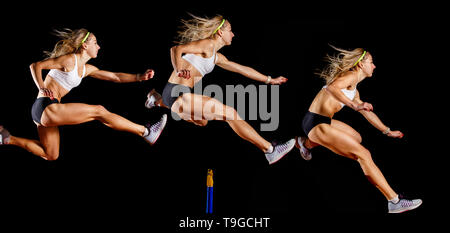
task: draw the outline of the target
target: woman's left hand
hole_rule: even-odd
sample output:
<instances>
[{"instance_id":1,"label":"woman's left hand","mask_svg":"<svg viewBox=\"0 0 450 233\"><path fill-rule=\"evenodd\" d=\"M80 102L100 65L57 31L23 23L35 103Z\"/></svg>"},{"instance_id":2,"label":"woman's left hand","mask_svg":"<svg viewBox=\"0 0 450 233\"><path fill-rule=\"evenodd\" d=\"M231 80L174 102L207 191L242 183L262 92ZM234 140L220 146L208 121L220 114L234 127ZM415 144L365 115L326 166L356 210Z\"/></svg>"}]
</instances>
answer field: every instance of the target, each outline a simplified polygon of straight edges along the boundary
<instances>
[{"instance_id":1,"label":"woman's left hand","mask_svg":"<svg viewBox=\"0 0 450 233\"><path fill-rule=\"evenodd\" d=\"M276 78L271 80L270 83L270 84L275 85L279 85L284 83L288 81L288 79L282 76L280 76Z\"/></svg>"},{"instance_id":2,"label":"woman's left hand","mask_svg":"<svg viewBox=\"0 0 450 233\"><path fill-rule=\"evenodd\" d=\"M144 74L140 74L138 78L139 81L145 81L153 78L155 73L154 70L150 69L149 70L148 68Z\"/></svg>"},{"instance_id":3,"label":"woman's left hand","mask_svg":"<svg viewBox=\"0 0 450 233\"><path fill-rule=\"evenodd\" d=\"M387 133L387 136L394 138L401 138L399 139L403 138L404 134L400 131L389 131L391 132Z\"/></svg>"}]
</instances>

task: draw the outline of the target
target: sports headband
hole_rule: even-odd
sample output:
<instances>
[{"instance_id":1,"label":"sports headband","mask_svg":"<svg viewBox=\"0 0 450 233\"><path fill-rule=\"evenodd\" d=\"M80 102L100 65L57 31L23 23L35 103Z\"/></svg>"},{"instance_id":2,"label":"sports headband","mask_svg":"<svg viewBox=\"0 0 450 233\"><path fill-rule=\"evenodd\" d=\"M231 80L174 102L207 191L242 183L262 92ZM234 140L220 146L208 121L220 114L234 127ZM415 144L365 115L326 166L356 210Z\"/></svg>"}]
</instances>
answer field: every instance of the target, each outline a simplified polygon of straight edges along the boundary
<instances>
[{"instance_id":1,"label":"sports headband","mask_svg":"<svg viewBox=\"0 0 450 233\"><path fill-rule=\"evenodd\" d=\"M225 19L222 19L222 21L220 25L214 30L213 35L222 27L225 21Z\"/></svg>"},{"instance_id":2,"label":"sports headband","mask_svg":"<svg viewBox=\"0 0 450 233\"><path fill-rule=\"evenodd\" d=\"M87 32L87 33L83 39L78 47L79 47L86 41L90 34L90 32Z\"/></svg>"},{"instance_id":3,"label":"sports headband","mask_svg":"<svg viewBox=\"0 0 450 233\"><path fill-rule=\"evenodd\" d=\"M363 53L357 61L357 63L356 61L353 65L353 67L357 65L364 57L366 53L366 51L363 52Z\"/></svg>"}]
</instances>

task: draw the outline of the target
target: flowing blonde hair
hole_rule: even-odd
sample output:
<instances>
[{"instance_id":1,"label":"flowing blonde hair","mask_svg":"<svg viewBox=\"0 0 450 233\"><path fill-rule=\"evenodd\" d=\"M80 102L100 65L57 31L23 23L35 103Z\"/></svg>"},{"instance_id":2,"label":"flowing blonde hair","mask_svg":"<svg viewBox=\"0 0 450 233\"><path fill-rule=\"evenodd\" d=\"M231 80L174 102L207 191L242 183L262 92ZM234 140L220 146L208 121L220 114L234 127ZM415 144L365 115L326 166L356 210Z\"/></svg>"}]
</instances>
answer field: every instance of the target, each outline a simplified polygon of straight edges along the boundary
<instances>
[{"instance_id":1,"label":"flowing blonde hair","mask_svg":"<svg viewBox=\"0 0 450 233\"><path fill-rule=\"evenodd\" d=\"M361 48L357 48L353 50L346 50L335 47L331 45L330 46L340 53L334 56L327 55L325 60L329 63L326 68L321 71L318 75L325 80L327 85L333 82L337 78L349 71L356 69L358 60L360 59L363 54L365 50ZM364 56L360 62L364 61L368 56Z\"/></svg>"},{"instance_id":2,"label":"flowing blonde hair","mask_svg":"<svg viewBox=\"0 0 450 233\"><path fill-rule=\"evenodd\" d=\"M55 58L68 54L77 52L81 46L82 40L84 39L88 32L88 30L83 28L79 29L73 30L66 28L64 28L64 29L60 31L58 30L54 30L54 35L55 35L61 39L55 44L53 51L49 52L50 51L44 51L44 54L49 58ZM87 38L86 42L89 39Z\"/></svg>"},{"instance_id":3,"label":"flowing blonde hair","mask_svg":"<svg viewBox=\"0 0 450 233\"><path fill-rule=\"evenodd\" d=\"M215 33L214 33L217 28L221 25L223 19L224 19L222 15L217 15L211 18L206 18L199 17L189 13L192 18L187 20L182 19L181 21L182 25L177 33L177 41L174 43L181 44L185 44L190 42L199 40L213 37ZM222 24L222 29L224 26Z\"/></svg>"}]
</instances>

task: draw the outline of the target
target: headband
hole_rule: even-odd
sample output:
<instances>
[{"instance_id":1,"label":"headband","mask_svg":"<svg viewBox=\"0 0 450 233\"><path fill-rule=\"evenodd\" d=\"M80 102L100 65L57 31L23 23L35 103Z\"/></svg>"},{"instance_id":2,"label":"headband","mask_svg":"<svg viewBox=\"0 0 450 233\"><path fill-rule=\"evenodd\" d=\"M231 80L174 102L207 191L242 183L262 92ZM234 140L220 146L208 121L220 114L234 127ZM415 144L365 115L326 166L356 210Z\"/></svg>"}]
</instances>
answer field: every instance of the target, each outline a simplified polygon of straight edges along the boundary
<instances>
[{"instance_id":1,"label":"headband","mask_svg":"<svg viewBox=\"0 0 450 233\"><path fill-rule=\"evenodd\" d=\"M222 19L222 21L220 25L215 29L212 35L214 35L223 25L225 21L225 19Z\"/></svg>"},{"instance_id":2,"label":"headband","mask_svg":"<svg viewBox=\"0 0 450 233\"><path fill-rule=\"evenodd\" d=\"M353 65L353 67L357 65L364 57L366 53L366 51L363 52L363 53L357 61L357 63L356 61Z\"/></svg>"},{"instance_id":3,"label":"headband","mask_svg":"<svg viewBox=\"0 0 450 233\"><path fill-rule=\"evenodd\" d=\"M78 47L79 47L86 41L90 34L90 32L87 32L87 33L83 39Z\"/></svg>"}]
</instances>

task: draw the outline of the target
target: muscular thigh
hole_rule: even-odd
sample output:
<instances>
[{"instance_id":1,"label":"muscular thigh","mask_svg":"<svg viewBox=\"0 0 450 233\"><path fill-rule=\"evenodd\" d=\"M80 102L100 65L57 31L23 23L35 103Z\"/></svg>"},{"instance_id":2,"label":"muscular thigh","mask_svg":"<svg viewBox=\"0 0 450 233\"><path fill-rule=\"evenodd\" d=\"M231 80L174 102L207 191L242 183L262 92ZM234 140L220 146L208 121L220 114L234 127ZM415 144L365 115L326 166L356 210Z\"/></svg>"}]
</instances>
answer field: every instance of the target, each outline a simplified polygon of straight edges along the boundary
<instances>
[{"instance_id":1,"label":"muscular thigh","mask_svg":"<svg viewBox=\"0 0 450 233\"><path fill-rule=\"evenodd\" d=\"M42 124L46 126L52 126L69 125L78 124L94 120L96 115L100 110L101 106L97 105L91 105L79 103L70 103L66 104L53 104L48 106L44 111L42 115L41 120Z\"/></svg>"},{"instance_id":2,"label":"muscular thigh","mask_svg":"<svg viewBox=\"0 0 450 233\"><path fill-rule=\"evenodd\" d=\"M343 122L338 120L332 119L331 124L332 127L341 131L352 137L357 141L360 143L362 142L362 138L360 134L350 126Z\"/></svg>"},{"instance_id":3,"label":"muscular thigh","mask_svg":"<svg viewBox=\"0 0 450 233\"><path fill-rule=\"evenodd\" d=\"M362 149L362 146L355 138L344 131L328 124L320 124L315 127L309 132L308 137L310 140L325 147L329 149L335 153L352 159L356 159L355 154Z\"/></svg>"},{"instance_id":4,"label":"muscular thigh","mask_svg":"<svg viewBox=\"0 0 450 233\"><path fill-rule=\"evenodd\" d=\"M189 93L186 93L179 97L174 103L171 110L179 115L182 119L187 120L225 120L240 119L235 110L230 107L225 105L219 101L213 98L206 96Z\"/></svg>"}]
</instances>

